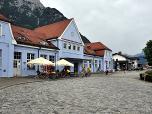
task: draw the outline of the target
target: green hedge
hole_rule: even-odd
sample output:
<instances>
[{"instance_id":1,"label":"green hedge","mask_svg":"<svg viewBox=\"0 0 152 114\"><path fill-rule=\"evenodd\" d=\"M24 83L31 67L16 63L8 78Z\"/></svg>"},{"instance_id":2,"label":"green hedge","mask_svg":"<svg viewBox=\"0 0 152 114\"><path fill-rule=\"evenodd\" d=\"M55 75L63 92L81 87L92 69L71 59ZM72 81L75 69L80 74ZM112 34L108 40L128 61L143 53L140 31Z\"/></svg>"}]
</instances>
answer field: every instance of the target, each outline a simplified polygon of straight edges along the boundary
<instances>
[{"instance_id":1,"label":"green hedge","mask_svg":"<svg viewBox=\"0 0 152 114\"><path fill-rule=\"evenodd\" d=\"M146 76L146 81L151 81L152 83L152 74L150 74Z\"/></svg>"},{"instance_id":2,"label":"green hedge","mask_svg":"<svg viewBox=\"0 0 152 114\"><path fill-rule=\"evenodd\" d=\"M152 70L148 70L150 71L146 71L145 73L150 74L152 75Z\"/></svg>"},{"instance_id":3,"label":"green hedge","mask_svg":"<svg viewBox=\"0 0 152 114\"><path fill-rule=\"evenodd\" d=\"M140 79L143 80L144 80L144 77L141 76L145 73L140 73Z\"/></svg>"},{"instance_id":4,"label":"green hedge","mask_svg":"<svg viewBox=\"0 0 152 114\"><path fill-rule=\"evenodd\" d=\"M146 75L145 81L149 81L152 82L152 74L147 74L149 75ZM145 73L140 73L140 79L143 80L144 80L144 77L141 76Z\"/></svg>"}]
</instances>

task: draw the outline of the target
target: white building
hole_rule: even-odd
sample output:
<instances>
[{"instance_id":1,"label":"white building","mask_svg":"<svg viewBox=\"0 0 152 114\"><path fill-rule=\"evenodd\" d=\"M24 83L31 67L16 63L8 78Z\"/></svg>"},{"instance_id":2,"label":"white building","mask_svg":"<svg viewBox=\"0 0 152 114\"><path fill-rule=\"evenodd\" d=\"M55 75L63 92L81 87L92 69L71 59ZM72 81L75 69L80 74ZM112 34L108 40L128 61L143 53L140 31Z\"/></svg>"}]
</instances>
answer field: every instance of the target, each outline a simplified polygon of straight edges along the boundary
<instances>
[{"instance_id":1,"label":"white building","mask_svg":"<svg viewBox=\"0 0 152 114\"><path fill-rule=\"evenodd\" d=\"M124 55L120 52L113 54L114 66L115 69L118 69L123 70L124 66L127 70L130 69L137 68L138 66L138 62L137 61L139 60L138 57L131 57Z\"/></svg>"}]
</instances>

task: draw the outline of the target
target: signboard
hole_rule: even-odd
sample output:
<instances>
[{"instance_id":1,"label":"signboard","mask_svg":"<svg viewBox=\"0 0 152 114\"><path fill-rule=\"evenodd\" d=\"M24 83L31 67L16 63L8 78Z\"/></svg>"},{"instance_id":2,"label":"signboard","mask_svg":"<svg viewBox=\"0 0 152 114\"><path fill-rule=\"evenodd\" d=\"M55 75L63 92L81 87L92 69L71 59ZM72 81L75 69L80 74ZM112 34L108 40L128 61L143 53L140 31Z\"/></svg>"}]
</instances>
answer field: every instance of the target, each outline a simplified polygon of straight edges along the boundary
<instances>
[{"instance_id":1,"label":"signboard","mask_svg":"<svg viewBox=\"0 0 152 114\"><path fill-rule=\"evenodd\" d=\"M91 61L94 62L94 59Z\"/></svg>"}]
</instances>

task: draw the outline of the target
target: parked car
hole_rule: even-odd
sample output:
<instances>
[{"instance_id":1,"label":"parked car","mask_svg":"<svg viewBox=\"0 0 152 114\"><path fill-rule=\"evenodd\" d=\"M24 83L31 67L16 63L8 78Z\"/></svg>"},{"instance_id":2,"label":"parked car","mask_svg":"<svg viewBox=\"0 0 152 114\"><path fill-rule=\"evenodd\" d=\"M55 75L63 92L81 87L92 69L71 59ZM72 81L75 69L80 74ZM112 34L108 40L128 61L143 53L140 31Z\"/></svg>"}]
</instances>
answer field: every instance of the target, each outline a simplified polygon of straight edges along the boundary
<instances>
[{"instance_id":1,"label":"parked car","mask_svg":"<svg viewBox=\"0 0 152 114\"><path fill-rule=\"evenodd\" d=\"M133 69L135 70L141 70L141 68L140 67L136 67L136 68Z\"/></svg>"},{"instance_id":2,"label":"parked car","mask_svg":"<svg viewBox=\"0 0 152 114\"><path fill-rule=\"evenodd\" d=\"M143 70L146 70L146 68L143 68Z\"/></svg>"}]
</instances>

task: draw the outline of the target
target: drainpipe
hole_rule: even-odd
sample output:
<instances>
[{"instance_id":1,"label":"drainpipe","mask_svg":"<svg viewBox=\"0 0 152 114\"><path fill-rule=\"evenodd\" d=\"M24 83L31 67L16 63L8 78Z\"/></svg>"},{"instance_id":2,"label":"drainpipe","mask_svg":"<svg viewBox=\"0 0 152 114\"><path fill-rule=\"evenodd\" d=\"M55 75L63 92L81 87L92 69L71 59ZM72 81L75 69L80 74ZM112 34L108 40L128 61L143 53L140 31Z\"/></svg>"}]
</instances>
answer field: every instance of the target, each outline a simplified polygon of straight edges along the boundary
<instances>
[{"instance_id":1,"label":"drainpipe","mask_svg":"<svg viewBox=\"0 0 152 114\"><path fill-rule=\"evenodd\" d=\"M38 59L39 57L39 50L42 48L40 47L39 46L38 53ZM38 66L38 70L36 71L39 71L39 64Z\"/></svg>"}]
</instances>

